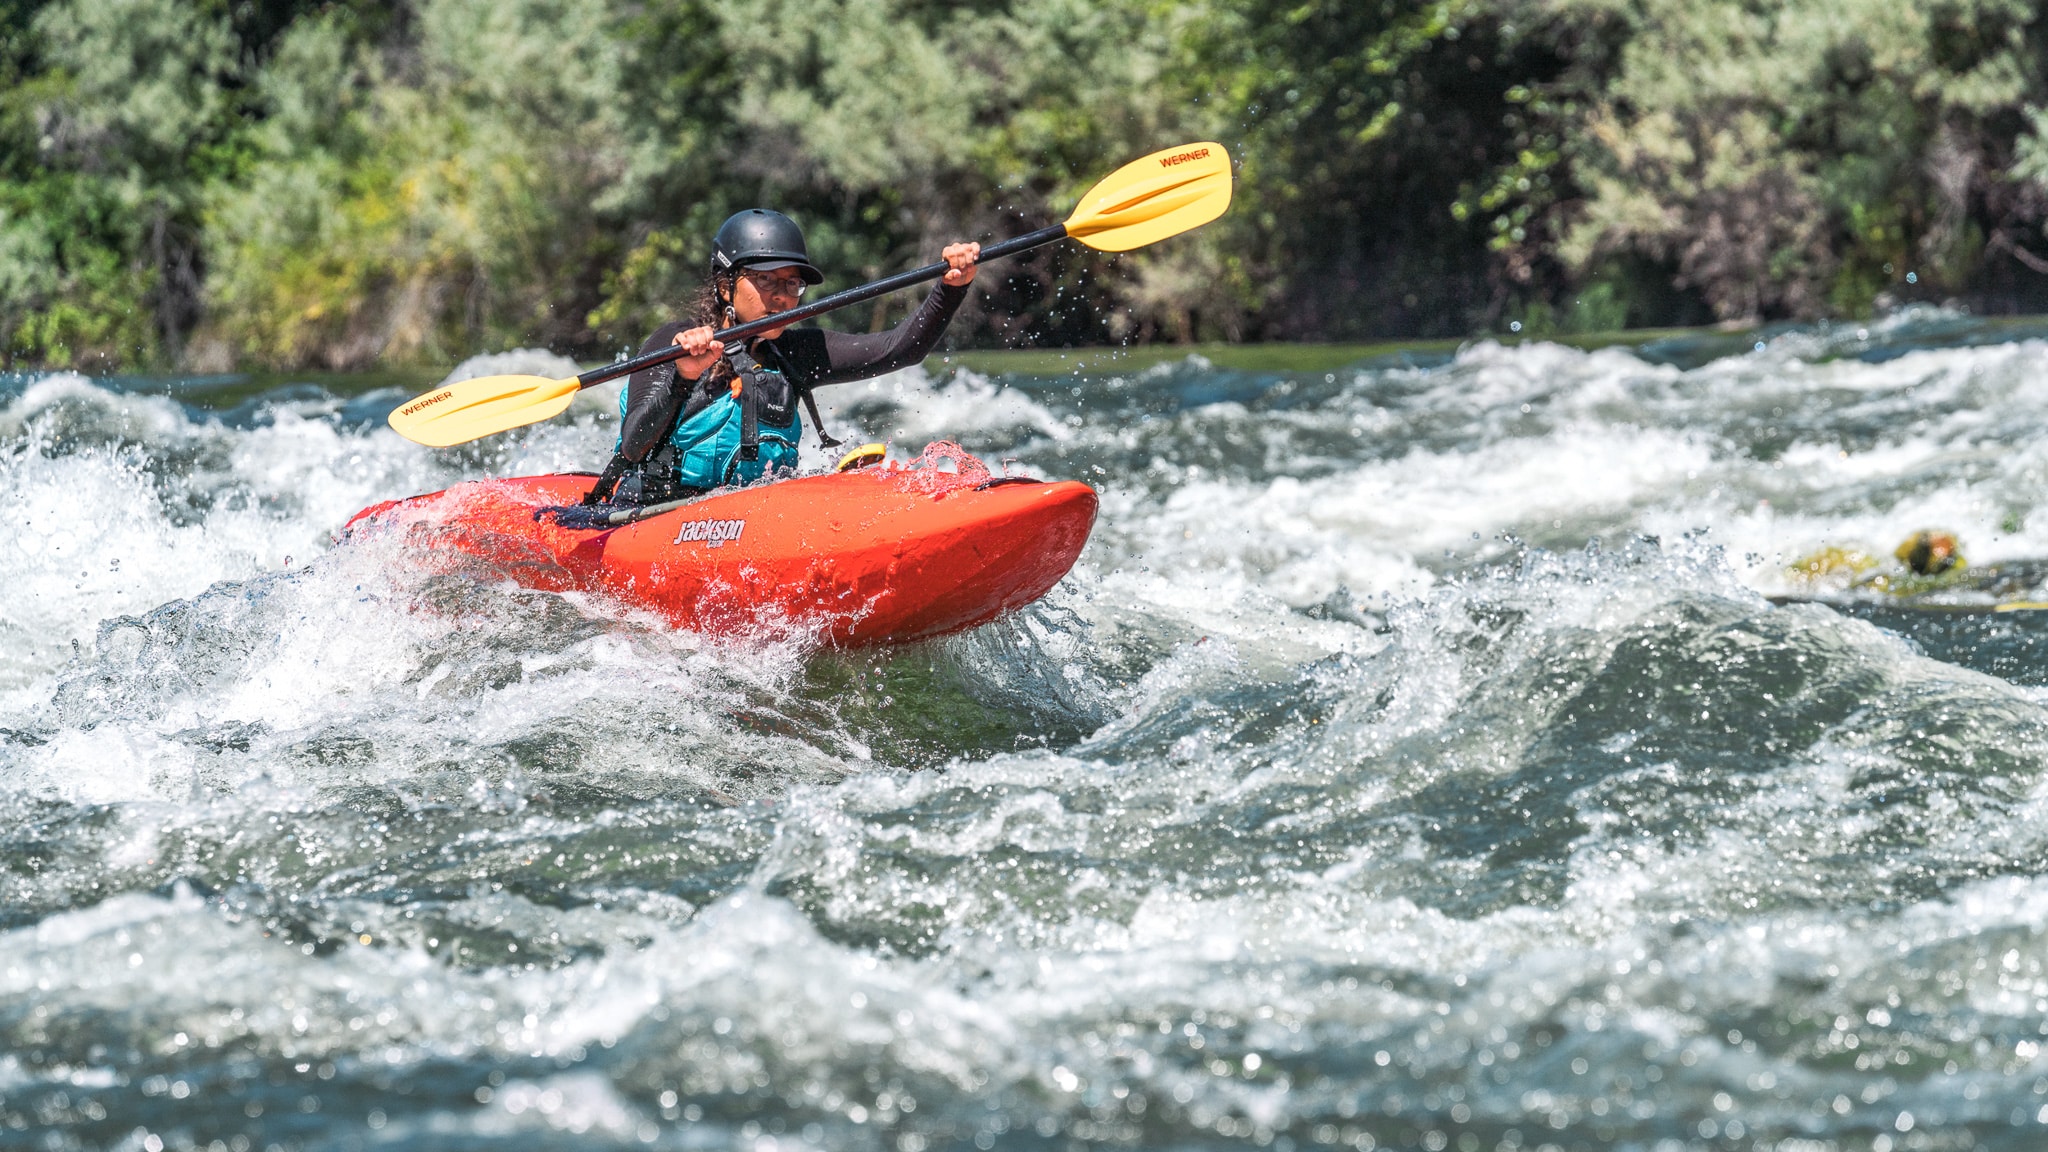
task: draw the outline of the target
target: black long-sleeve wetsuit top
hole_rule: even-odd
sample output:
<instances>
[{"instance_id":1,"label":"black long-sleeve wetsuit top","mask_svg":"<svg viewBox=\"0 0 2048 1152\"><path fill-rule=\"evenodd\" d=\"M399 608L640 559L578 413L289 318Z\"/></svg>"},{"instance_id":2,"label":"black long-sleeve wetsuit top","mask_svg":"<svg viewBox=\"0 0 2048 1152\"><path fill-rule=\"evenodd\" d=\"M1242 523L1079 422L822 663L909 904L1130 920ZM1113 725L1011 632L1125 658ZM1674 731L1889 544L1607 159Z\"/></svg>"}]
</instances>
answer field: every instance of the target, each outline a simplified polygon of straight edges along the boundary
<instances>
[{"instance_id":1,"label":"black long-sleeve wetsuit top","mask_svg":"<svg viewBox=\"0 0 2048 1152\"><path fill-rule=\"evenodd\" d=\"M812 329L788 329L771 341L758 341L752 348L757 360L781 367L799 393L819 386L869 378L918 363L930 353L967 294L967 288L939 284L913 316L887 332L866 335ZM711 383L716 372L708 369L698 381L679 380L676 363L670 362L631 374L627 385L620 454L637 463L658 446L676 424L680 413L687 414L716 399L724 386ZM657 328L642 346L641 354L672 346L675 335L696 325L696 321L674 321Z\"/></svg>"}]
</instances>

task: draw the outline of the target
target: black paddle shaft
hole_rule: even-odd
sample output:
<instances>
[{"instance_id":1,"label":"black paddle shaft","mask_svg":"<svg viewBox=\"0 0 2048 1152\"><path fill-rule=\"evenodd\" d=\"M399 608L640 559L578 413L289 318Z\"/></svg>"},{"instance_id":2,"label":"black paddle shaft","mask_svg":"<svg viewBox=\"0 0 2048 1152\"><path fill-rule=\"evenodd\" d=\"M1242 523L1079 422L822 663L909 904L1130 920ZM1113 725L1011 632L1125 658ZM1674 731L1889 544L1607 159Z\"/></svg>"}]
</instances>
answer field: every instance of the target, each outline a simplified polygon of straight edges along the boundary
<instances>
[{"instance_id":1,"label":"black paddle shaft","mask_svg":"<svg viewBox=\"0 0 2048 1152\"><path fill-rule=\"evenodd\" d=\"M718 331L713 338L727 346L767 330L785 326L942 276L951 268L947 262L941 261L824 297L798 307ZM679 346L673 346L593 369L576 376L579 387L588 387L683 357L686 352ZM1058 224L982 248L978 259L980 263L1026 251L1067 237L1065 224Z\"/></svg>"}]
</instances>

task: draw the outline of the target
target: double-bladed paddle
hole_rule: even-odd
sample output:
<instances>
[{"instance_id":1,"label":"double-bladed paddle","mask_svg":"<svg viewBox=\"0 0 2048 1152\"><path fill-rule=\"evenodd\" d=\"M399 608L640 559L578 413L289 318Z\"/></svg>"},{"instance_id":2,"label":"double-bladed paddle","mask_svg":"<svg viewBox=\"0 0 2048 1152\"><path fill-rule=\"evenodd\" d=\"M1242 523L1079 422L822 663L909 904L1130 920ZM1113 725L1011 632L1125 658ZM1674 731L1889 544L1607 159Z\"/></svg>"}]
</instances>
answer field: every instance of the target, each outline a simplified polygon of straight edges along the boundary
<instances>
[{"instance_id":1,"label":"double-bladed paddle","mask_svg":"<svg viewBox=\"0 0 2048 1152\"><path fill-rule=\"evenodd\" d=\"M1092 187L1066 222L983 247L979 259L983 263L1070 237L1101 251L1125 252L1192 229L1220 217L1231 201L1232 179L1229 155L1220 144L1202 142L1161 150L1125 165ZM408 439L428 446L448 447L550 418L565 410L579 390L684 356L681 347L669 347L559 380L530 375L497 375L448 384L411 400L390 412L389 425ZM724 345L944 275L950 265L941 261L830 295L792 309L718 331L714 337Z\"/></svg>"}]
</instances>

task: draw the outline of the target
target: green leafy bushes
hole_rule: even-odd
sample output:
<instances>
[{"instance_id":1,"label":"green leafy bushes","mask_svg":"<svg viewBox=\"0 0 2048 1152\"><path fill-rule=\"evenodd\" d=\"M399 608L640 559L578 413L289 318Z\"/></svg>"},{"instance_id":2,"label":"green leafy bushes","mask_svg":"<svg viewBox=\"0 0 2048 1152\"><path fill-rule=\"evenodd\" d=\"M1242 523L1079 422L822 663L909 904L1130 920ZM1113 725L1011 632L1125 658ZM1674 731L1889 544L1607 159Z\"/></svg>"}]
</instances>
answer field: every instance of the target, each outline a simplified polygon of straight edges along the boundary
<instances>
[{"instance_id":1,"label":"green leafy bushes","mask_svg":"<svg viewBox=\"0 0 2048 1152\"><path fill-rule=\"evenodd\" d=\"M1440 0L631 0L440 0L232 5L223 0L0 0L0 345L12 366L228 368L446 362L475 351L536 342L594 359L634 345L701 282L705 239L729 211L769 203L801 219L836 287L928 260L947 239L1017 232L1062 216L1076 193L1122 160L1183 138L1223 139L1240 161L1239 200L1231 215L1198 233L1123 257L1056 249L987 273L954 338L984 344L1404 337L1801 317L1864 315L1897 300L1953 297L1998 310L2048 305L2048 123L2042 22L2024 0ZM905 299L826 321L866 329L900 317Z\"/></svg>"}]
</instances>

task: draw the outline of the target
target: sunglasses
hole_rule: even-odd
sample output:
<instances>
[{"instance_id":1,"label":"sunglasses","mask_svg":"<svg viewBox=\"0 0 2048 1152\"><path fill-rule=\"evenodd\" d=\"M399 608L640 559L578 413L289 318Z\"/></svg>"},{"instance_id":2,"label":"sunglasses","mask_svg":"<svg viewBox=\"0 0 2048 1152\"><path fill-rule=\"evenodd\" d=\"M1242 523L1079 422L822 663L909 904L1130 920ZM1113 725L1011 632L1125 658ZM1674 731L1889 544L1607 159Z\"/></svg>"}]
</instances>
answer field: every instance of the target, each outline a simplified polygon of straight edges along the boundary
<instances>
[{"instance_id":1,"label":"sunglasses","mask_svg":"<svg viewBox=\"0 0 2048 1152\"><path fill-rule=\"evenodd\" d=\"M801 300L809 286L798 273L782 274L775 272L763 272L745 271L740 274L753 285L762 295L779 294Z\"/></svg>"}]
</instances>

